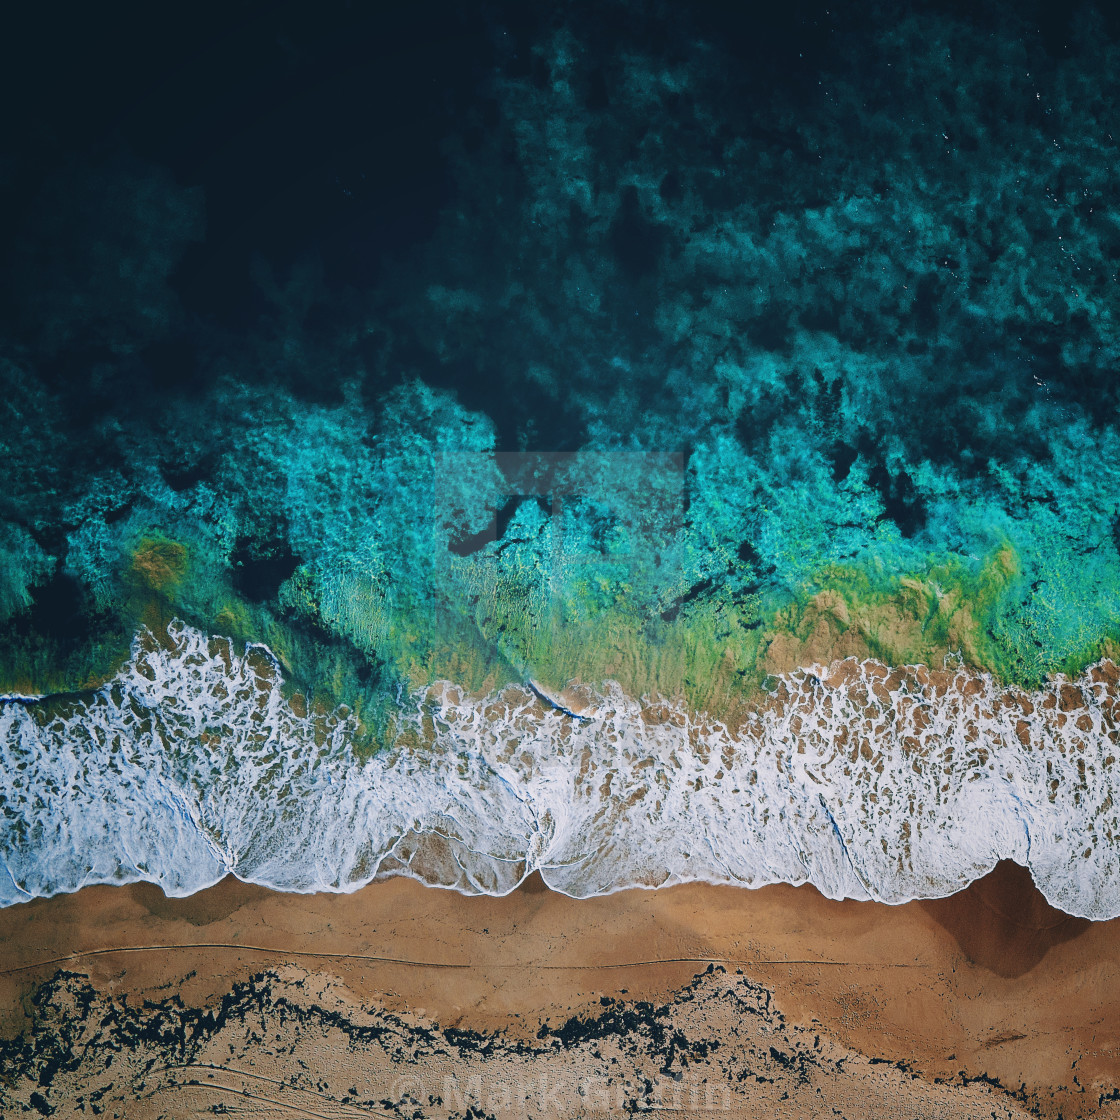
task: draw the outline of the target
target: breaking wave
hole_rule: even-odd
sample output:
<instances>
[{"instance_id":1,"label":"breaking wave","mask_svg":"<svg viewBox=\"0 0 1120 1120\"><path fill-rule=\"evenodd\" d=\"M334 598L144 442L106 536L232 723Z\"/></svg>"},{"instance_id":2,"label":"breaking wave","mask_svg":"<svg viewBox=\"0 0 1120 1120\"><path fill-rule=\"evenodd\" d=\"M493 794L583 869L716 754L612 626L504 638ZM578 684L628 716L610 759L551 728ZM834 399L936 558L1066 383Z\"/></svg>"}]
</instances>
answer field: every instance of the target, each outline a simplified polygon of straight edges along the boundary
<instances>
[{"instance_id":1,"label":"breaking wave","mask_svg":"<svg viewBox=\"0 0 1120 1120\"><path fill-rule=\"evenodd\" d=\"M411 696L392 748L363 762L352 753L356 722L346 710L319 716L284 698L278 664L264 646L234 647L176 622L165 645L141 634L124 669L107 686L78 700L7 698L0 702L0 905L101 883L153 880L172 896L190 895L228 874L285 891L348 891L395 873L470 893L505 894L536 869L553 889L578 897L696 880L747 885L811 882L827 896L898 902L953 893L1007 857L1027 866L1050 903L1093 919L1120 915L1120 812L1115 791L1120 672L1109 661L1031 692L1003 687L990 677L962 668L936 670L850 661L790 674L734 728L660 699L634 700L614 685L552 699L530 681L479 700L444 682Z\"/></svg>"}]
</instances>

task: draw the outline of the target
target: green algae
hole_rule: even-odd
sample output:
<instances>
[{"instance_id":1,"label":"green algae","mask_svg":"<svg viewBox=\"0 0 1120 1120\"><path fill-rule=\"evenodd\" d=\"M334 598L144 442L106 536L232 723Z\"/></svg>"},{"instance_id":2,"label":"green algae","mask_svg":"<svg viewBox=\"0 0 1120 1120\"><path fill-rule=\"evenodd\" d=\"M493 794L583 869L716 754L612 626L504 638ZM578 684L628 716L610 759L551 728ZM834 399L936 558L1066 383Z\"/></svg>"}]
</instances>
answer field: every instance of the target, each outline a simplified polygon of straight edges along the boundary
<instances>
[{"instance_id":1,"label":"green algae","mask_svg":"<svg viewBox=\"0 0 1120 1120\"><path fill-rule=\"evenodd\" d=\"M52 695L91 691L110 681L127 661L131 649L132 631L118 626L91 626L78 642L42 629L30 630L10 622L0 625L0 692L21 695Z\"/></svg>"},{"instance_id":2,"label":"green algae","mask_svg":"<svg viewBox=\"0 0 1120 1120\"><path fill-rule=\"evenodd\" d=\"M1004 532L985 555L929 554L925 566L905 569L873 550L859 563L825 563L808 574L803 561L758 579L763 553L710 547L713 536L727 535L711 523L657 534L615 523L604 545L601 513L579 525L586 512L572 503L562 518L547 517L536 501L525 500L501 536L465 557L451 551L412 572L411 581L389 590L351 567L301 564L284 583L275 602L253 603L234 589L232 576L197 539L192 545L153 530L134 535L120 562L120 608L82 645L64 649L41 632L7 642L1 662L5 691L66 692L103 684L127 656L128 639L141 624L158 636L175 616L240 644L263 643L279 661L287 694L323 713L345 706L358 723L358 753L372 752L391 737L395 713L404 694L446 678L477 695L533 679L552 690L616 680L628 694L680 697L694 709L730 717L758 696L772 675L848 657L875 658L890 664L940 665L952 660L993 674L1004 683L1032 685L1056 672L1073 673L1117 648L1114 615L1068 621L1094 572L1078 571L1065 554L1038 548L1039 534L1018 525L1020 547ZM1031 589L1051 585L1050 597L1033 595ZM713 555L725 568L715 575L711 574Z\"/></svg>"}]
</instances>

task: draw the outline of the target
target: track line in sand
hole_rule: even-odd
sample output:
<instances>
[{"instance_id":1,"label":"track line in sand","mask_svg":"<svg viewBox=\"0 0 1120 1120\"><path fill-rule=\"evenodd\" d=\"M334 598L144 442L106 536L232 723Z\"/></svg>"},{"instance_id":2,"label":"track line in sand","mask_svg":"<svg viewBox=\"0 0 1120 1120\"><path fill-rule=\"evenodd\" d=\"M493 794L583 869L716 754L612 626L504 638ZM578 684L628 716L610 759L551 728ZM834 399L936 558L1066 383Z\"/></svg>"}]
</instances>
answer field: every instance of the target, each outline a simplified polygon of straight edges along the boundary
<instances>
[{"instance_id":1,"label":"track line in sand","mask_svg":"<svg viewBox=\"0 0 1120 1120\"><path fill-rule=\"evenodd\" d=\"M170 1065L154 1068L151 1073L169 1073L181 1071L206 1070L265 1082L284 1090L303 1093L337 1109L354 1111L362 1115L371 1115L395 1120L393 1114L379 1110L364 1104L347 1102L321 1092L235 1067L205 1063L191 1063ZM204 1082L193 1080L182 1082L171 1082L157 1087L146 1096L173 1088L213 1087L223 1089L231 1088L213 1080L211 1075L211 1080ZM276 1102L288 1107L303 1108L290 1102ZM309 1109L302 1109L314 1116L322 1115ZM231 1090L244 1095L245 1090ZM262 1096L253 1099L272 1100Z\"/></svg>"},{"instance_id":2,"label":"track line in sand","mask_svg":"<svg viewBox=\"0 0 1120 1120\"><path fill-rule=\"evenodd\" d=\"M365 954L284 949L235 943L188 943L176 944L109 947L76 951L69 954L7 969L0 970L0 977L94 956L115 954L218 949L257 953L276 956L360 961L418 968L469 970L506 969L516 968L549 971L601 970L646 967L678 963L747 966L811 966L834 967L931 969L937 966L921 962L862 962L810 959L760 959L711 956L697 957L688 956L646 959L633 961L560 964L527 961L463 962L429 961Z\"/></svg>"},{"instance_id":3,"label":"track line in sand","mask_svg":"<svg viewBox=\"0 0 1120 1120\"><path fill-rule=\"evenodd\" d=\"M332 1114L316 1111L297 1104L280 1101L263 1095L216 1082L189 1081L161 1086L159 1091L199 1088L229 1093L249 1101L257 1102L270 1108L284 1109L320 1120L337 1120L340 1114L336 1111ZM364 1109L359 1106L345 1106L356 1108L360 1115L383 1117L391 1117L392 1114Z\"/></svg>"}]
</instances>

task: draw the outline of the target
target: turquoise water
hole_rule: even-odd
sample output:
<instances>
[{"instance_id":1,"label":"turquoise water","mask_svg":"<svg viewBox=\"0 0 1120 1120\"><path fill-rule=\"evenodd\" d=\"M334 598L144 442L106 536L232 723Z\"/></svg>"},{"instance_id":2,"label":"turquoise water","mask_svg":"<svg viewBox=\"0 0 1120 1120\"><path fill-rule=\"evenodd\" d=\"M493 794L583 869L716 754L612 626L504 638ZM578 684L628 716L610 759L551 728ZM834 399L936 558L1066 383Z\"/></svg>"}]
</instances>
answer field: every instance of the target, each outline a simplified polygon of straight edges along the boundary
<instances>
[{"instance_id":1,"label":"turquoise water","mask_svg":"<svg viewBox=\"0 0 1120 1120\"><path fill-rule=\"evenodd\" d=\"M482 697L510 683L560 692L574 682L639 698L657 695L731 726L788 674L838 658L964 668L1031 691L1120 652L1120 431L1118 420L1117 26L1088 5L1070 11L997 5L963 15L936 5L842 13L810 6L753 18L617 3L557 6L551 14L450 12L440 32L331 12L320 26L283 31L304 53L288 70L250 25L227 33L216 101L201 99L185 53L143 104L82 118L46 102L44 122L83 137L70 156L17 136L4 180L12 229L1 265L7 298L0 328L0 689L75 704L127 671L135 636L177 625L271 651L285 697L323 716L344 711L356 766L391 751L416 691L446 680ZM1090 747L1102 760L1114 745L1111 729Z\"/></svg>"}]
</instances>

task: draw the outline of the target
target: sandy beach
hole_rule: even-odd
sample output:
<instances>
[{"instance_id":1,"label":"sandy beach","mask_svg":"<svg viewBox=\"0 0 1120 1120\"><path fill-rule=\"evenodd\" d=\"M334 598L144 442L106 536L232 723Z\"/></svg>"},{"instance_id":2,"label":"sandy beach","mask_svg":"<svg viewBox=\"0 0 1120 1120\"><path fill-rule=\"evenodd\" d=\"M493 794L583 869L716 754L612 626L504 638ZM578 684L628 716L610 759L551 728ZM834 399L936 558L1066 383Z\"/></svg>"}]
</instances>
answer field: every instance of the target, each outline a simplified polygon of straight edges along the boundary
<instances>
[{"instance_id":1,"label":"sandy beach","mask_svg":"<svg viewBox=\"0 0 1120 1120\"><path fill-rule=\"evenodd\" d=\"M318 1012L332 1000L359 1015L389 1015L394 1021L497 1038L512 1048L624 1006L676 1009L697 998L688 986L723 976L771 996L781 1028L872 1060L875 1078L895 1077L898 1091L924 1116L928 1092L950 1093L958 1115L980 1115L997 1098L1009 1115L1120 1115L1120 1103L1109 1103L1120 1080L1120 921L1096 923L1069 917L1047 905L1021 867L1006 863L955 897L900 906L827 900L811 887L772 886L755 891L695 884L574 901L532 879L506 898L466 897L397 877L349 895L284 895L229 879L186 900L167 899L155 886L97 887L0 911L0 987L6 1040L34 1027L50 1002L37 987L63 969L109 1005L140 1017L175 996L188 1008L214 1008L253 976L316 995ZM877 1114L865 1099L868 1089L822 1073L822 1090L845 1116ZM195 1115L200 1103L184 1088L164 1087L154 1115ZM260 1018L273 1042L293 1028L274 1008L292 1003L274 992ZM48 1079L50 1107L69 1115L81 1093ZM7 1092L26 1092L9 1063ZM713 1036L728 1038L727 1029L708 1016ZM120 1115L149 1115L135 1103Z\"/></svg>"}]
</instances>

